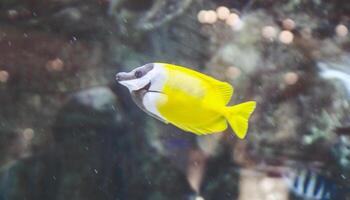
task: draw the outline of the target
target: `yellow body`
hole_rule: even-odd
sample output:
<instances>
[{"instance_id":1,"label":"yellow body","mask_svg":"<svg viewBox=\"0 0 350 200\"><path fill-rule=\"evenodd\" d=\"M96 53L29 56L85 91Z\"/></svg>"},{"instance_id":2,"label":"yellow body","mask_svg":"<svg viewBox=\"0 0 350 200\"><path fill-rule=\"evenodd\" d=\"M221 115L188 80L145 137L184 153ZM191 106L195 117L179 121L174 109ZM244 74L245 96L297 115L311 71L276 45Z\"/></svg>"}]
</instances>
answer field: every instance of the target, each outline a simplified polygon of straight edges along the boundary
<instances>
[{"instance_id":1,"label":"yellow body","mask_svg":"<svg viewBox=\"0 0 350 200\"><path fill-rule=\"evenodd\" d=\"M248 119L255 107L255 102L253 101L248 102L232 107L227 107L227 104L230 100L233 93L233 87L228 83L219 81L213 78L198 72L182 67L169 64L163 64L166 72L166 80L163 87L162 93L168 97L155 103L160 114L169 122L182 129L199 135L220 132L227 128L227 120L239 138L244 138L246 134L248 126Z\"/></svg>"}]
</instances>

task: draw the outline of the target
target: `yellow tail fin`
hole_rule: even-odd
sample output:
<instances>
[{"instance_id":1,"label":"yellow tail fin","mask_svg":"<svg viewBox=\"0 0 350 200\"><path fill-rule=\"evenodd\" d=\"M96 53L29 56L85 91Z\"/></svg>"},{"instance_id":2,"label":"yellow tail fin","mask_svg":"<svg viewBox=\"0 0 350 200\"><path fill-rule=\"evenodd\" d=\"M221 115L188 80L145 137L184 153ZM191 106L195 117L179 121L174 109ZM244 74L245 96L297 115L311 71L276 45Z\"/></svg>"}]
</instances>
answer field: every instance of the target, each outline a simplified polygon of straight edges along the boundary
<instances>
[{"instance_id":1,"label":"yellow tail fin","mask_svg":"<svg viewBox=\"0 0 350 200\"><path fill-rule=\"evenodd\" d=\"M227 108L227 110L226 117L229 123L233 130L240 139L244 139L248 129L248 121L250 116L253 112L256 106L256 102L254 101L249 101L244 103L243 103L230 107Z\"/></svg>"}]
</instances>

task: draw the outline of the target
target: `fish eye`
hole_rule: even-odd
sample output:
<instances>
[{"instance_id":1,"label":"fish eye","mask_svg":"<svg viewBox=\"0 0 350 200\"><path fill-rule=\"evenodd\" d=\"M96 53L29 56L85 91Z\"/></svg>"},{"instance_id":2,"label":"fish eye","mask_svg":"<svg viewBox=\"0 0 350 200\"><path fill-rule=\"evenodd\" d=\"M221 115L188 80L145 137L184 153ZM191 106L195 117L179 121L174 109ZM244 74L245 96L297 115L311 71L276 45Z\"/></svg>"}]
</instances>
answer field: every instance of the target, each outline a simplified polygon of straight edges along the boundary
<instances>
[{"instance_id":1,"label":"fish eye","mask_svg":"<svg viewBox=\"0 0 350 200\"><path fill-rule=\"evenodd\" d=\"M141 78L143 74L142 73L141 71L135 71L134 76L137 78Z\"/></svg>"}]
</instances>

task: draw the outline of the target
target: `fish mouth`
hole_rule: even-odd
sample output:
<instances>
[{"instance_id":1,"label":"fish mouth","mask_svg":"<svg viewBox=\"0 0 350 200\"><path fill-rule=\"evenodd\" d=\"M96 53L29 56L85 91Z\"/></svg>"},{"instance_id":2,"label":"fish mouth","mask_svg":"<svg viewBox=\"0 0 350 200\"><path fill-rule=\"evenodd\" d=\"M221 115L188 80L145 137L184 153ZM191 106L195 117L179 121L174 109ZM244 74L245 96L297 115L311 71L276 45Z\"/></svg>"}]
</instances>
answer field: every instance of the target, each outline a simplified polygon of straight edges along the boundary
<instances>
[{"instance_id":1,"label":"fish mouth","mask_svg":"<svg viewBox=\"0 0 350 200\"><path fill-rule=\"evenodd\" d=\"M157 93L163 93L161 91L151 90L150 91L151 83L150 81L148 84L147 84L143 87L136 91L154 92Z\"/></svg>"},{"instance_id":2,"label":"fish mouth","mask_svg":"<svg viewBox=\"0 0 350 200\"><path fill-rule=\"evenodd\" d=\"M150 81L148 84L147 84L143 87L137 90L138 91L148 91L150 89L151 83Z\"/></svg>"}]
</instances>

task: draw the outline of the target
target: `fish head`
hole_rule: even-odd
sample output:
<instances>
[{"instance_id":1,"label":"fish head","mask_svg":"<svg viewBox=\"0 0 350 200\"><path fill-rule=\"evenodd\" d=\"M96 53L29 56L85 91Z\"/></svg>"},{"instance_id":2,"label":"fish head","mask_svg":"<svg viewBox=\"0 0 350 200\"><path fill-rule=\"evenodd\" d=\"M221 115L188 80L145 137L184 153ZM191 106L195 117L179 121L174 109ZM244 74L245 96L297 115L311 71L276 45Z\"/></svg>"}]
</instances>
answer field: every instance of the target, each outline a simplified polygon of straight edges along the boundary
<instances>
[{"instance_id":1,"label":"fish head","mask_svg":"<svg viewBox=\"0 0 350 200\"><path fill-rule=\"evenodd\" d=\"M121 84L125 86L129 89L130 92L132 92L144 89L149 89L152 83L152 79L153 81L157 75L157 70L153 70L155 68L153 63L149 63L137 68L136 68L129 72L121 72L116 74L116 80Z\"/></svg>"}]
</instances>

